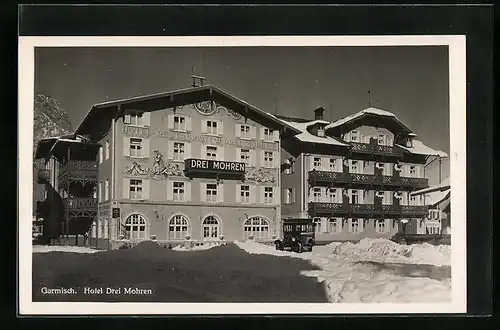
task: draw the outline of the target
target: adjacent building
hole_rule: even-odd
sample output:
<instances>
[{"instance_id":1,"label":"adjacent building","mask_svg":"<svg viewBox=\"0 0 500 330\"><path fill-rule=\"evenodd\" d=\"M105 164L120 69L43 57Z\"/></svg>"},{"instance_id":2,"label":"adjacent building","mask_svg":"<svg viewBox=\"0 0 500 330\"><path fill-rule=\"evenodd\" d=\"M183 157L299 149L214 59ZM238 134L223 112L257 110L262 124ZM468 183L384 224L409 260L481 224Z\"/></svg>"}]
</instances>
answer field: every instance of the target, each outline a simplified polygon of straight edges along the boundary
<instances>
[{"instance_id":1,"label":"adjacent building","mask_svg":"<svg viewBox=\"0 0 500 330\"><path fill-rule=\"evenodd\" d=\"M424 167L431 157L447 157L444 153L430 148L417 139L415 133L390 112L370 107L345 118L332 122L323 119L324 108L319 108L314 111L314 120L276 116L283 122L301 131L299 134L282 138L282 218L312 218L316 224L316 241L355 240L365 237L390 237L401 229L400 223L407 223L405 230L409 234L426 234L425 221L428 211L421 197L410 193L429 186L424 174Z\"/></svg>"}]
</instances>

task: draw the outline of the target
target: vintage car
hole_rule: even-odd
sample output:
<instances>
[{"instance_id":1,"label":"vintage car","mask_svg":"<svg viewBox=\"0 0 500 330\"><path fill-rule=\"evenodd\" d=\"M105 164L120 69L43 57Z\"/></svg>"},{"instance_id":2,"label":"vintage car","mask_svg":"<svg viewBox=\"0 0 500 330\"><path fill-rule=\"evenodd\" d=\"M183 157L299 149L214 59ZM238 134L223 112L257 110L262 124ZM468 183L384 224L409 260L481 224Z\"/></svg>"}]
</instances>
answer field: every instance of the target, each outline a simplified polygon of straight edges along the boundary
<instances>
[{"instance_id":1,"label":"vintage car","mask_svg":"<svg viewBox=\"0 0 500 330\"><path fill-rule=\"evenodd\" d=\"M291 251L299 253L306 251L312 251L315 241L315 225L311 219L285 219L283 222L283 238L274 241L277 250L282 250Z\"/></svg>"}]
</instances>

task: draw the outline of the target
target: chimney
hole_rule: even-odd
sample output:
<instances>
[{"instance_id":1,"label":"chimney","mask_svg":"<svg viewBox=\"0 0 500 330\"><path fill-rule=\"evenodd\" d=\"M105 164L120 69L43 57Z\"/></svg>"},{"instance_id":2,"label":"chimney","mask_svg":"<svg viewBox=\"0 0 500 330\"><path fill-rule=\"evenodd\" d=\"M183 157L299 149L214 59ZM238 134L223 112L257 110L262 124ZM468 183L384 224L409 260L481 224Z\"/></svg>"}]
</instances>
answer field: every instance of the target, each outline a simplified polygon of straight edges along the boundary
<instances>
[{"instance_id":1,"label":"chimney","mask_svg":"<svg viewBox=\"0 0 500 330\"><path fill-rule=\"evenodd\" d=\"M314 110L314 120L323 120L323 115L324 109L323 107L319 107Z\"/></svg>"}]
</instances>

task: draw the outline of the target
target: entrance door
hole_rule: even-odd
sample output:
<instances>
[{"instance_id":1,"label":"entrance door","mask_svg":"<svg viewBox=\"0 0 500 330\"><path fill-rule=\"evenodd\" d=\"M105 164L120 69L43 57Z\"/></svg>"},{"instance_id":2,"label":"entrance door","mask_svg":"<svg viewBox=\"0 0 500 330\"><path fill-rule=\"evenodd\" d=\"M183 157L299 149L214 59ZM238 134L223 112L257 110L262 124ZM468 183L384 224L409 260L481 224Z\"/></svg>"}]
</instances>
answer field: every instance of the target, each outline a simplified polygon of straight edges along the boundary
<instances>
[{"instance_id":1,"label":"entrance door","mask_svg":"<svg viewBox=\"0 0 500 330\"><path fill-rule=\"evenodd\" d=\"M213 216L209 216L204 219L202 226L203 240L206 241L211 241L218 240L220 235L221 235L220 230L219 222L217 218Z\"/></svg>"}]
</instances>

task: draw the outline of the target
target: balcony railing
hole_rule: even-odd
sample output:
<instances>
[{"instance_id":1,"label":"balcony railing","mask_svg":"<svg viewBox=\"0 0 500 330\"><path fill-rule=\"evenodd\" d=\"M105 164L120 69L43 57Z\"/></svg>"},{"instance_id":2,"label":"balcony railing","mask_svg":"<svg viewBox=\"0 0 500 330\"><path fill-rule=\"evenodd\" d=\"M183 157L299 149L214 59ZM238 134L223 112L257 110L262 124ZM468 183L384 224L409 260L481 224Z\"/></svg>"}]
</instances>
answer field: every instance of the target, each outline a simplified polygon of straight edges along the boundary
<instances>
[{"instance_id":1,"label":"balcony railing","mask_svg":"<svg viewBox=\"0 0 500 330\"><path fill-rule=\"evenodd\" d=\"M48 169L39 169L37 173L37 183L41 184L49 182L50 178L50 173Z\"/></svg>"},{"instance_id":2,"label":"balcony railing","mask_svg":"<svg viewBox=\"0 0 500 330\"><path fill-rule=\"evenodd\" d=\"M399 148L392 146L386 146L375 144L362 143L356 142L349 142L352 148L352 152L362 153L366 153L380 155L402 157L403 151Z\"/></svg>"},{"instance_id":3,"label":"balcony railing","mask_svg":"<svg viewBox=\"0 0 500 330\"><path fill-rule=\"evenodd\" d=\"M81 179L86 180L93 180L97 179L98 167L98 163L95 161L87 161L73 160L69 160L64 164L60 166L59 176L60 178L66 175L68 175L73 178Z\"/></svg>"},{"instance_id":4,"label":"balcony railing","mask_svg":"<svg viewBox=\"0 0 500 330\"><path fill-rule=\"evenodd\" d=\"M311 170L309 173L308 178L310 182L328 182L344 184L346 183L361 184L384 185L389 186L400 187L398 186L404 187L423 188L428 187L428 178L420 178L400 177L380 175L351 173L344 173L325 171Z\"/></svg>"},{"instance_id":5,"label":"balcony railing","mask_svg":"<svg viewBox=\"0 0 500 330\"><path fill-rule=\"evenodd\" d=\"M309 202L309 212L314 215L320 214L337 215L353 214L364 215L377 215L404 216L425 216L429 207L425 206L390 205L359 204L339 203L317 202Z\"/></svg>"},{"instance_id":6,"label":"balcony railing","mask_svg":"<svg viewBox=\"0 0 500 330\"><path fill-rule=\"evenodd\" d=\"M75 211L97 211L98 200L95 198L68 198L64 199L64 205L66 210Z\"/></svg>"}]
</instances>

